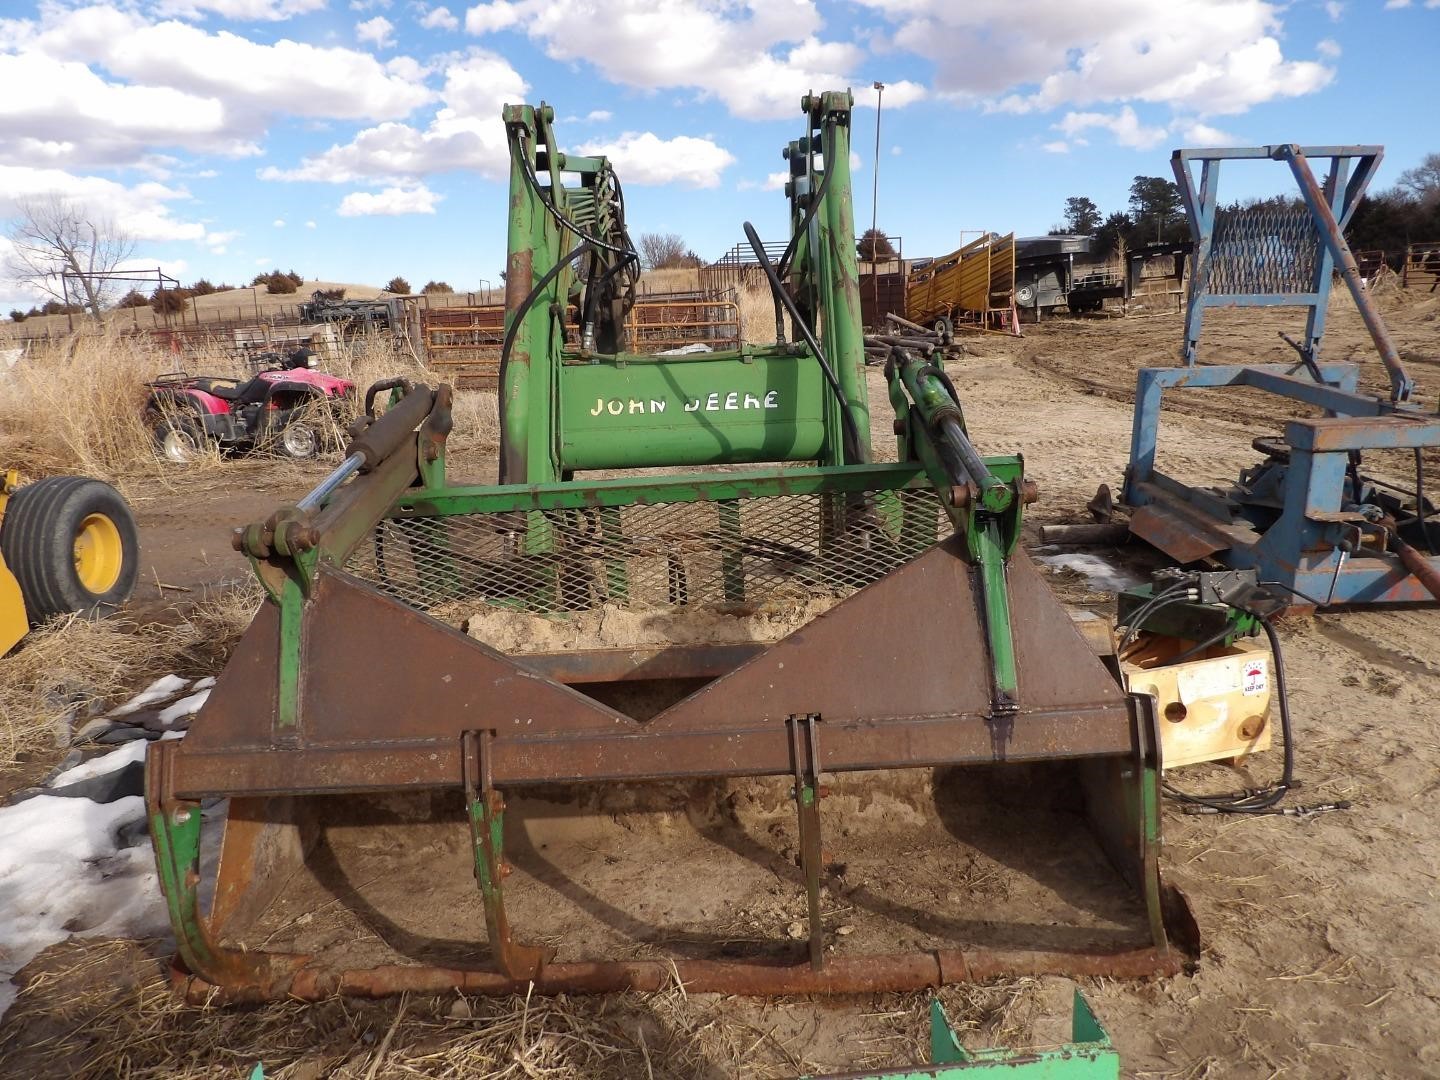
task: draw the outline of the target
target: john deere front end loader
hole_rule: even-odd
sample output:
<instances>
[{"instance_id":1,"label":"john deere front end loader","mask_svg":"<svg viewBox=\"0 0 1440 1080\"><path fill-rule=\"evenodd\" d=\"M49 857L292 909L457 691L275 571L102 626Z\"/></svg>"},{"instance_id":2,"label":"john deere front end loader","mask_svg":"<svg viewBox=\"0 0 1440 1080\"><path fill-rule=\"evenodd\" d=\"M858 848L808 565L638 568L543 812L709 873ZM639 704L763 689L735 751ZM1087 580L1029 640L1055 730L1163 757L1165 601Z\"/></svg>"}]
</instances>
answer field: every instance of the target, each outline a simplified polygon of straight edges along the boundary
<instances>
[{"instance_id":1,"label":"john deere front end loader","mask_svg":"<svg viewBox=\"0 0 1440 1080\"><path fill-rule=\"evenodd\" d=\"M649 356L626 351L625 318L639 273L618 181L606 159L561 153L547 105L505 108L511 153L507 318L500 373L500 483L458 487L445 478L451 388L377 383L343 463L309 495L235 535L269 595L185 740L152 744L147 775L150 826L179 949L175 974L190 993L236 1000L410 991L571 992L658 988L678 978L691 990L756 994L907 989L1016 972L1138 976L1177 970L1165 916L1184 907L1160 885L1156 719L1148 699L1124 694L1017 546L1023 507L1036 496L1018 456L978 453L932 341L862 334L848 162L852 98L837 91L804 98L805 135L787 148L792 240L777 263L747 224L760 273L772 284L780 341L728 351ZM895 461L875 460L865 370L865 349L884 356Z\"/></svg>"}]
</instances>

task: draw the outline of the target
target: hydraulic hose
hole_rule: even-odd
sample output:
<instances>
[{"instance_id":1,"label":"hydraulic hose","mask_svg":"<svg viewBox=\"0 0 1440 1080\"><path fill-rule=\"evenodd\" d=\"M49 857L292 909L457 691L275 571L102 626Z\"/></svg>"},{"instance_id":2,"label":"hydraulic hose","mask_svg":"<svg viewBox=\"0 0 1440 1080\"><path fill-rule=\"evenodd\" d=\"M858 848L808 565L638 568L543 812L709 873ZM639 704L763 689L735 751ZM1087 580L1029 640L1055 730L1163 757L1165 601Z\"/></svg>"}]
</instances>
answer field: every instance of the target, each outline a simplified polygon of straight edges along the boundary
<instances>
[{"instance_id":1,"label":"hydraulic hose","mask_svg":"<svg viewBox=\"0 0 1440 1080\"><path fill-rule=\"evenodd\" d=\"M510 356L518 330L529 311L543 291L570 262L584 252L587 244L583 242L556 262L542 275L516 310L502 341L497 378L497 386L503 402L506 376ZM506 428L502 417L499 454L502 471L506 460ZM516 478L502 477L502 482L513 482Z\"/></svg>"},{"instance_id":2,"label":"hydraulic hose","mask_svg":"<svg viewBox=\"0 0 1440 1080\"><path fill-rule=\"evenodd\" d=\"M1269 642L1274 662L1276 687L1283 742L1283 759L1281 780L1270 788L1218 796L1202 796L1182 792L1167 782L1162 782L1164 793L1176 801L1197 808L1202 812L1249 814L1269 813L1283 799L1293 785L1294 761L1294 744L1286 672L1281 644L1269 616L1257 616Z\"/></svg>"},{"instance_id":3,"label":"hydraulic hose","mask_svg":"<svg viewBox=\"0 0 1440 1080\"><path fill-rule=\"evenodd\" d=\"M810 347L838 404L846 439L846 457L854 464L868 461L859 431L842 388L825 353L810 327L803 318L793 300L786 291L753 225L747 221L742 224L748 240L770 284L773 295L783 303L790 314L793 326L798 329Z\"/></svg>"},{"instance_id":4,"label":"hydraulic hose","mask_svg":"<svg viewBox=\"0 0 1440 1080\"><path fill-rule=\"evenodd\" d=\"M788 272L791 262L798 250L798 244L805 235L827 192L832 172L829 151L822 143L822 154L825 164L825 170L819 186L813 196L805 214L782 255L778 265L778 272L782 278Z\"/></svg>"}]
</instances>

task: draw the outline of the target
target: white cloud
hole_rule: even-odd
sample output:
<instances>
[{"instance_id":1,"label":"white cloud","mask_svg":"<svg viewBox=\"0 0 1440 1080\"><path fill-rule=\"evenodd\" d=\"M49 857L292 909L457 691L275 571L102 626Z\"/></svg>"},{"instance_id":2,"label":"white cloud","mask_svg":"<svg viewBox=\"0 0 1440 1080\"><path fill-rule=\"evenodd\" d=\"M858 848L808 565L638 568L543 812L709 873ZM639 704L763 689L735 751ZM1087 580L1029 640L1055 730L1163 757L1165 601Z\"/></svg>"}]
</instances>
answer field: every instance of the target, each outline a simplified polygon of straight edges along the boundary
<instances>
[{"instance_id":1,"label":"white cloud","mask_svg":"<svg viewBox=\"0 0 1440 1080\"><path fill-rule=\"evenodd\" d=\"M901 108L927 97L926 88L921 84L907 80L899 80L885 83L883 95L868 84L862 87L854 87L853 92L856 107L875 108L878 102L886 109Z\"/></svg>"},{"instance_id":2,"label":"white cloud","mask_svg":"<svg viewBox=\"0 0 1440 1080\"><path fill-rule=\"evenodd\" d=\"M228 245L243 234L237 230L230 230L226 231L207 232L202 241L213 255L223 255L228 253Z\"/></svg>"},{"instance_id":3,"label":"white cloud","mask_svg":"<svg viewBox=\"0 0 1440 1080\"><path fill-rule=\"evenodd\" d=\"M798 112L801 97L809 91L851 85L868 87L875 76L859 74L868 59L865 50L855 43L821 39L822 20L814 0L754 0L742 6L725 0L613 0L597 18L592 0L495 0L469 8L464 21L469 34L481 35L507 31L521 32L541 43L552 60L591 64L610 82L645 90L694 89L704 99L718 99L735 115L750 118L791 117ZM886 89L885 104L900 107L924 93L919 85L899 80Z\"/></svg>"},{"instance_id":4,"label":"white cloud","mask_svg":"<svg viewBox=\"0 0 1440 1080\"><path fill-rule=\"evenodd\" d=\"M1177 123L1174 129L1187 145L1191 146L1222 147L1243 145L1245 140L1203 122Z\"/></svg>"},{"instance_id":5,"label":"white cloud","mask_svg":"<svg viewBox=\"0 0 1440 1080\"><path fill-rule=\"evenodd\" d=\"M0 165L0 218L14 215L18 199L56 193L93 214L112 220L122 229L143 241L204 241L208 232L202 223L180 220L173 215L170 204L190 199L189 192L156 182L145 182L130 186L103 177L77 175L55 168Z\"/></svg>"},{"instance_id":6,"label":"white cloud","mask_svg":"<svg viewBox=\"0 0 1440 1080\"><path fill-rule=\"evenodd\" d=\"M762 186L767 191L783 190L786 184L790 179L790 173L787 171L781 171L768 174Z\"/></svg>"},{"instance_id":7,"label":"white cloud","mask_svg":"<svg viewBox=\"0 0 1440 1080\"><path fill-rule=\"evenodd\" d=\"M158 15L196 19L212 13L233 21L280 21L325 8L326 0L163 0L154 8Z\"/></svg>"},{"instance_id":8,"label":"white cloud","mask_svg":"<svg viewBox=\"0 0 1440 1080\"><path fill-rule=\"evenodd\" d=\"M1070 149L1070 144L1063 140L1055 140L1041 144L1041 149L1049 153L1060 154L1068 153Z\"/></svg>"},{"instance_id":9,"label":"white cloud","mask_svg":"<svg viewBox=\"0 0 1440 1080\"><path fill-rule=\"evenodd\" d=\"M283 218L277 218L272 222L272 226L276 228L283 228L287 225Z\"/></svg>"},{"instance_id":10,"label":"white cloud","mask_svg":"<svg viewBox=\"0 0 1440 1080\"><path fill-rule=\"evenodd\" d=\"M1332 38L1326 38L1317 43L1316 49L1319 54L1329 59L1338 59L1342 53L1342 48L1340 44Z\"/></svg>"},{"instance_id":11,"label":"white cloud","mask_svg":"<svg viewBox=\"0 0 1440 1080\"><path fill-rule=\"evenodd\" d=\"M1069 112L1053 127L1071 138L1093 128L1108 130L1120 145L1140 149L1150 148L1165 140L1168 133L1165 127L1146 126L1140 122L1134 110L1128 104L1117 113L1111 114L1096 112Z\"/></svg>"},{"instance_id":12,"label":"white cloud","mask_svg":"<svg viewBox=\"0 0 1440 1080\"><path fill-rule=\"evenodd\" d=\"M588 122L607 122L612 119L612 113L608 110L593 110L586 114L585 119Z\"/></svg>"},{"instance_id":13,"label":"white cloud","mask_svg":"<svg viewBox=\"0 0 1440 1080\"><path fill-rule=\"evenodd\" d=\"M428 68L400 56L384 64L360 50L320 47L288 40L254 41L230 32L213 32L173 19L156 23L140 15L138 5L98 3L80 7L43 3L34 19L0 20L0 162L44 168L131 167L163 180L181 164L167 149L235 157L260 154L259 142L274 117L294 114L314 121L399 119L435 96L424 84ZM240 13L251 11L236 0L197 0L199 10ZM312 0L286 0L285 12L313 8Z\"/></svg>"},{"instance_id":14,"label":"white cloud","mask_svg":"<svg viewBox=\"0 0 1440 1080\"><path fill-rule=\"evenodd\" d=\"M459 20L447 7L439 6L426 12L419 20L419 24L422 28L434 30L455 31L459 26Z\"/></svg>"},{"instance_id":15,"label":"white cloud","mask_svg":"<svg viewBox=\"0 0 1440 1080\"><path fill-rule=\"evenodd\" d=\"M343 182L413 180L434 172L467 169L495 179L508 175L508 147L500 109L505 102L523 101L530 87L503 58L479 49L447 67L441 97L444 103L424 130L408 124L389 122L362 130L348 143L335 145L290 169L268 166L258 173L263 180Z\"/></svg>"},{"instance_id":16,"label":"white cloud","mask_svg":"<svg viewBox=\"0 0 1440 1080\"><path fill-rule=\"evenodd\" d=\"M317 225L316 221L312 220L307 220L305 223L305 228L310 229L315 229Z\"/></svg>"},{"instance_id":17,"label":"white cloud","mask_svg":"<svg viewBox=\"0 0 1440 1080\"><path fill-rule=\"evenodd\" d=\"M389 216L411 214L435 214L436 204L441 197L421 184L411 187L388 187L379 192L353 192L345 196L338 208L338 215L346 217L385 215Z\"/></svg>"},{"instance_id":18,"label":"white cloud","mask_svg":"<svg viewBox=\"0 0 1440 1080\"><path fill-rule=\"evenodd\" d=\"M111 165L139 163L154 146L175 146L237 156L257 150L232 126L223 102L214 97L164 86L127 85L105 80L79 61L58 59L33 51L17 54L0 54L0 160L41 165Z\"/></svg>"},{"instance_id":19,"label":"white cloud","mask_svg":"<svg viewBox=\"0 0 1440 1080\"><path fill-rule=\"evenodd\" d=\"M1345 8L1345 4L1340 0L1327 0L1324 4L1324 9L1327 15L1332 22L1337 22L1342 19Z\"/></svg>"},{"instance_id":20,"label":"white cloud","mask_svg":"<svg viewBox=\"0 0 1440 1080\"><path fill-rule=\"evenodd\" d=\"M643 133L625 132L618 139L586 143L576 148L579 154L608 156L623 182L641 185L676 183L695 188L710 188L718 186L721 172L737 160L731 153L709 139L685 136L663 139L648 131Z\"/></svg>"},{"instance_id":21,"label":"white cloud","mask_svg":"<svg viewBox=\"0 0 1440 1080\"><path fill-rule=\"evenodd\" d=\"M232 128L251 133L262 131L269 116L281 114L334 119L392 119L402 117L432 98L431 91L414 80L412 70L393 71L366 52L339 47L322 47L282 38L271 43L255 41L224 31L213 33L175 20L152 24L130 12L103 5L73 10L46 8L45 20L25 41L26 49L55 59L100 65L113 76L147 87L161 87L219 101Z\"/></svg>"},{"instance_id":22,"label":"white cloud","mask_svg":"<svg viewBox=\"0 0 1440 1080\"><path fill-rule=\"evenodd\" d=\"M1310 93L1326 85L1335 72L1320 62L1288 59L1281 50L1283 6L1261 0L1109 0L1101 5L1077 5L1071 0L975 0L962 4L947 0L859 0L879 12L894 26L891 44L930 60L936 65L935 91L957 102L1025 112L1136 102L1159 104L1204 115L1237 114L1265 101Z\"/></svg>"},{"instance_id":23,"label":"white cloud","mask_svg":"<svg viewBox=\"0 0 1440 1080\"><path fill-rule=\"evenodd\" d=\"M359 23L355 27L357 39L362 42L368 42L381 49L386 48L394 44L393 30L395 26L387 19L379 15Z\"/></svg>"}]
</instances>

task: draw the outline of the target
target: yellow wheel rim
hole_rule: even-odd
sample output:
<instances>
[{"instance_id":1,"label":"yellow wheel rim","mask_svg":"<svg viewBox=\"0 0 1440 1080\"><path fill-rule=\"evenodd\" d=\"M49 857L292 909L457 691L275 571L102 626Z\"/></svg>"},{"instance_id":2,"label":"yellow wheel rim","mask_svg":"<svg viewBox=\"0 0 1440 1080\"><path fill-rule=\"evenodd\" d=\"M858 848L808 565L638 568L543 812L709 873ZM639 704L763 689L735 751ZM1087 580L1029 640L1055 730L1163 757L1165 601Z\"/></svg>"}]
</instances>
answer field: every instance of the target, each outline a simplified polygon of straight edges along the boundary
<instances>
[{"instance_id":1,"label":"yellow wheel rim","mask_svg":"<svg viewBox=\"0 0 1440 1080\"><path fill-rule=\"evenodd\" d=\"M74 562L78 578L85 589L95 595L103 595L114 587L121 574L124 554L120 533L113 520L104 514L96 513L88 516L82 521L74 542Z\"/></svg>"}]
</instances>

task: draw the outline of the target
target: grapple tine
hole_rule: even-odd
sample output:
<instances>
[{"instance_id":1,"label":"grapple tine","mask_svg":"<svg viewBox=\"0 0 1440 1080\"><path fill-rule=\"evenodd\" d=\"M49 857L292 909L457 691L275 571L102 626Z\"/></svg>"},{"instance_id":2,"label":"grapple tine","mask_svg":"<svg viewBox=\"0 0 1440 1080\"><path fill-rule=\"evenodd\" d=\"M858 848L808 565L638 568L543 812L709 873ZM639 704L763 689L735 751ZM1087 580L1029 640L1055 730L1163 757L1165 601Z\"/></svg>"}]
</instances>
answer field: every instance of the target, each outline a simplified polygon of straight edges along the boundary
<instances>
[{"instance_id":1,"label":"grapple tine","mask_svg":"<svg viewBox=\"0 0 1440 1080\"><path fill-rule=\"evenodd\" d=\"M501 972L510 978L526 982L534 981L556 950L520 944L514 940L505 906L503 880L512 870L503 858L504 799L493 786L490 764L490 743L494 734L491 730L466 731L462 737L463 782L475 864L475 875L483 897L487 930L492 950Z\"/></svg>"}]
</instances>

